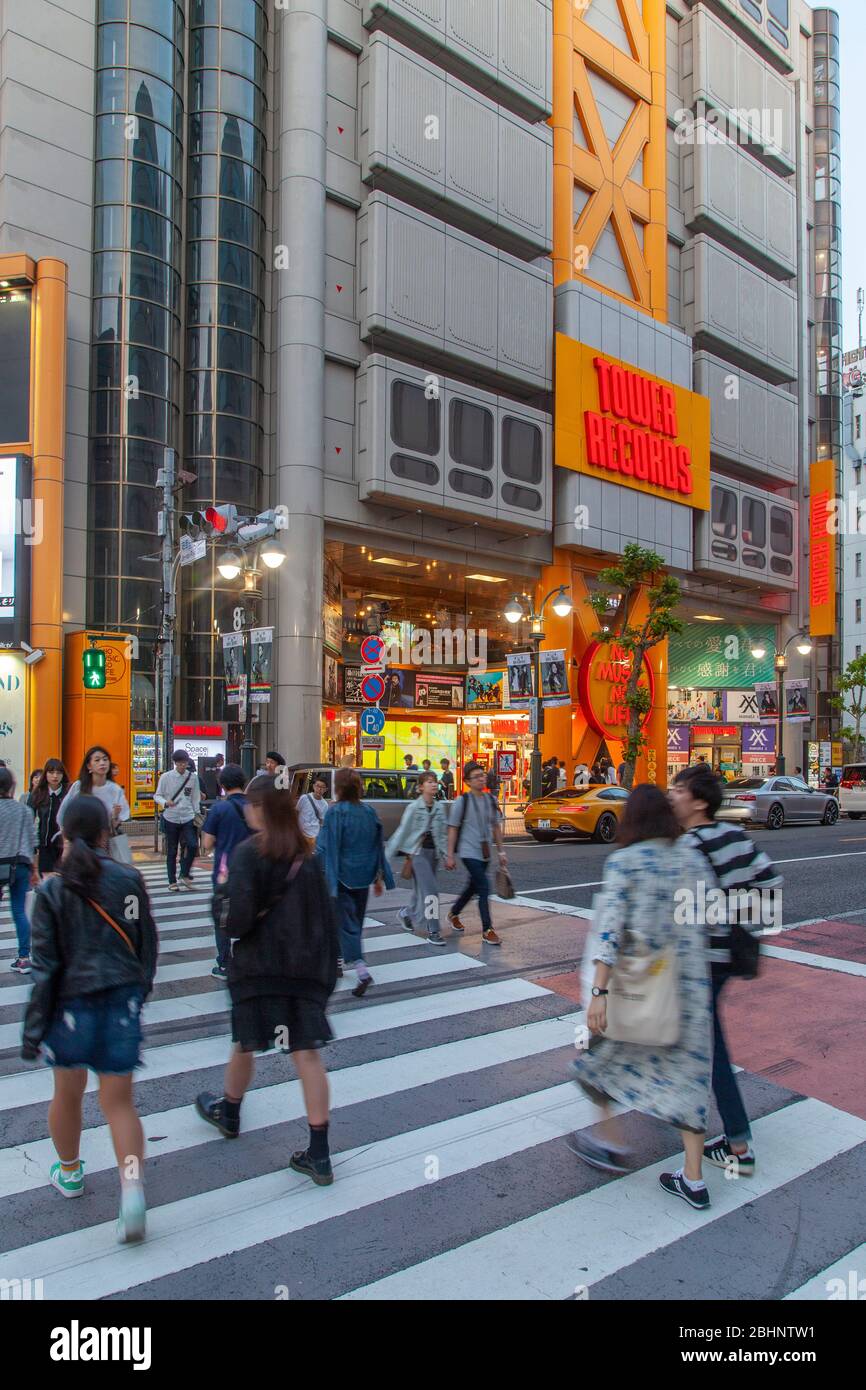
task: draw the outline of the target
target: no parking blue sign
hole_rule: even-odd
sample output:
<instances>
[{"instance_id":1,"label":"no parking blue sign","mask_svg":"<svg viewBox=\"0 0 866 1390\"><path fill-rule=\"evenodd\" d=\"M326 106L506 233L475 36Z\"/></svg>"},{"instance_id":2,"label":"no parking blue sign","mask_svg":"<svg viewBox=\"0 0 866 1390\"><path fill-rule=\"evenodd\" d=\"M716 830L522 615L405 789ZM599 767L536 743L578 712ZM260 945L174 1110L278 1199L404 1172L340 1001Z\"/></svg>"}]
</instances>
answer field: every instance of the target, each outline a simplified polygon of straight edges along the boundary
<instances>
[{"instance_id":1,"label":"no parking blue sign","mask_svg":"<svg viewBox=\"0 0 866 1390\"><path fill-rule=\"evenodd\" d=\"M385 715L379 708L371 707L363 711L360 718L362 735L371 736L378 736L382 731L385 724Z\"/></svg>"}]
</instances>

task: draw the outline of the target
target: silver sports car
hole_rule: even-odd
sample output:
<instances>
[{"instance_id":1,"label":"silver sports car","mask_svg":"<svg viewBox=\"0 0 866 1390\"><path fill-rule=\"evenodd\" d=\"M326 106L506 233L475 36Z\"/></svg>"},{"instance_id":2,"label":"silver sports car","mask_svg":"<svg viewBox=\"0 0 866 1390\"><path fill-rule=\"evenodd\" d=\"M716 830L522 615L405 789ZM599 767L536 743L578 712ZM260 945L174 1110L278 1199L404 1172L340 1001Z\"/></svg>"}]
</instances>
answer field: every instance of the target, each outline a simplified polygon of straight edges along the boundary
<instances>
[{"instance_id":1,"label":"silver sports car","mask_svg":"<svg viewBox=\"0 0 866 1390\"><path fill-rule=\"evenodd\" d=\"M786 775L763 778L739 778L727 783L724 789L723 807L749 813L743 819L764 824L770 829L780 829L787 822L816 822L826 825L833 825L839 818L839 803L833 794L811 788L800 776Z\"/></svg>"}]
</instances>

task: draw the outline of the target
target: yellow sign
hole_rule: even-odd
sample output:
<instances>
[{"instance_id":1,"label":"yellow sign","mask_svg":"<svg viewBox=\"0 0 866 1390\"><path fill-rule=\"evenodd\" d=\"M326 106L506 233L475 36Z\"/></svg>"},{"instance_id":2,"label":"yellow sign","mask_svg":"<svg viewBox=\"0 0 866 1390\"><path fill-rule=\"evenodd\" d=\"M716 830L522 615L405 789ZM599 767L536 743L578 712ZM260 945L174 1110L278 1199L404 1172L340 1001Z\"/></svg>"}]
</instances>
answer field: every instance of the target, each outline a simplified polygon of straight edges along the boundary
<instances>
[{"instance_id":1,"label":"yellow sign","mask_svg":"<svg viewBox=\"0 0 866 1390\"><path fill-rule=\"evenodd\" d=\"M628 364L558 333L556 339L555 464L704 511L710 506L710 404L707 398L638 370Z\"/></svg>"},{"instance_id":2,"label":"yellow sign","mask_svg":"<svg viewBox=\"0 0 866 1390\"><path fill-rule=\"evenodd\" d=\"M840 766L844 764L844 749L842 743L833 741L831 745L831 762L833 766Z\"/></svg>"},{"instance_id":3,"label":"yellow sign","mask_svg":"<svg viewBox=\"0 0 866 1390\"><path fill-rule=\"evenodd\" d=\"M835 636L836 620L835 531L830 528L836 490L835 483L835 466L832 458L812 462L810 469L810 544L809 567L810 636Z\"/></svg>"}]
</instances>

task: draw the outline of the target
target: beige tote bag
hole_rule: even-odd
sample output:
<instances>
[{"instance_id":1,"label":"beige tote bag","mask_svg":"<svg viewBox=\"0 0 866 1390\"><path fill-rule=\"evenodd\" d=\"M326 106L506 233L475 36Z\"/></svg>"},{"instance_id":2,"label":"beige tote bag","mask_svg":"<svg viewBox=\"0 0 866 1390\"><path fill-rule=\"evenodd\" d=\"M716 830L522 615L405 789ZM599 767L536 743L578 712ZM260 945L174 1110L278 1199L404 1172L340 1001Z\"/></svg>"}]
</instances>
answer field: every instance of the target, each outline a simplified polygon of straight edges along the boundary
<instances>
[{"instance_id":1,"label":"beige tote bag","mask_svg":"<svg viewBox=\"0 0 866 1390\"><path fill-rule=\"evenodd\" d=\"M673 943L666 951L633 955L621 955L610 977L607 1001L607 1025L603 1037L616 1041L651 1046L672 1046L678 1041L680 1030L679 980L675 947Z\"/></svg>"}]
</instances>

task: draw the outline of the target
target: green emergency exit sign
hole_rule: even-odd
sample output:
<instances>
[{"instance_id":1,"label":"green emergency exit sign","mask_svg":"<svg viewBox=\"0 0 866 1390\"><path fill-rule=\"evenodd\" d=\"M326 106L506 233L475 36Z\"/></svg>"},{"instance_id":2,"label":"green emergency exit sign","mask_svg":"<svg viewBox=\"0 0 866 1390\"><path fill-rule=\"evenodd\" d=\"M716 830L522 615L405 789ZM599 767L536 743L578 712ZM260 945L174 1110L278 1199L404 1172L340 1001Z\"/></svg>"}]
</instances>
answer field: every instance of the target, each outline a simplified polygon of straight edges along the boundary
<instances>
[{"instance_id":1,"label":"green emergency exit sign","mask_svg":"<svg viewBox=\"0 0 866 1390\"><path fill-rule=\"evenodd\" d=\"M104 689L106 685L106 655L104 650L95 648L83 651L83 682L85 689Z\"/></svg>"}]
</instances>

